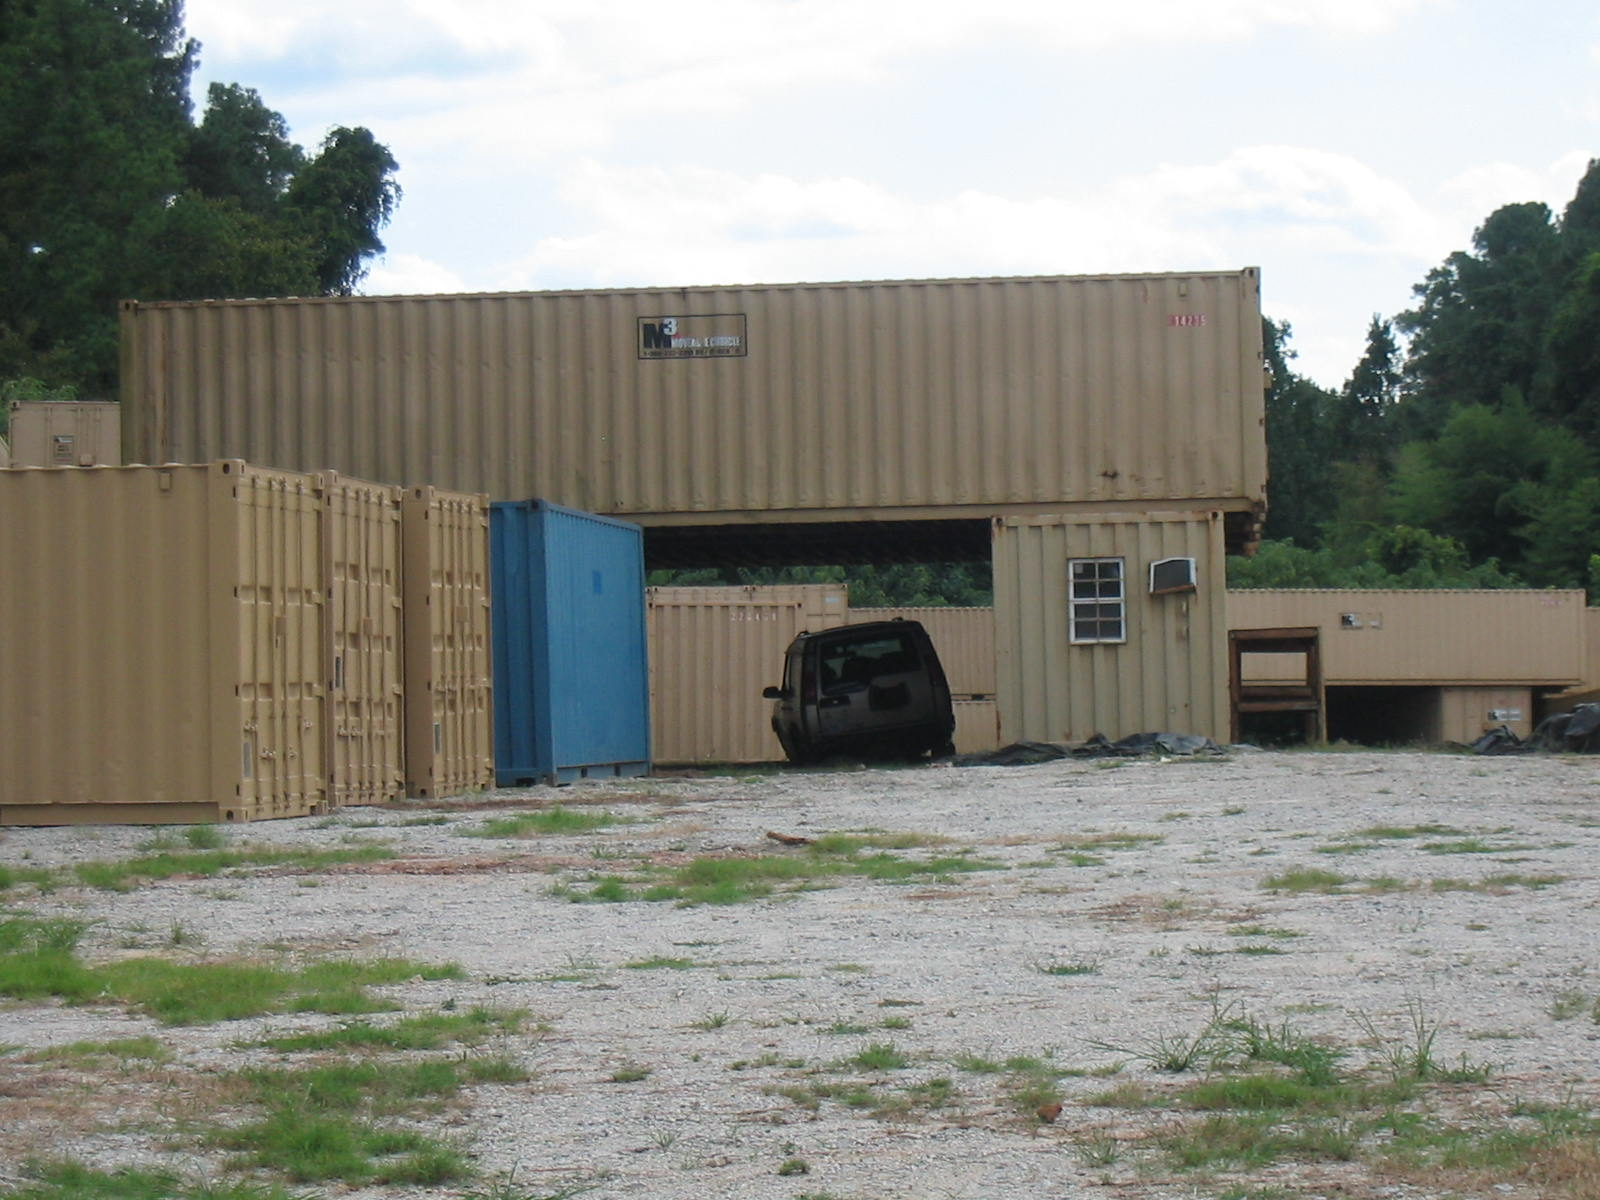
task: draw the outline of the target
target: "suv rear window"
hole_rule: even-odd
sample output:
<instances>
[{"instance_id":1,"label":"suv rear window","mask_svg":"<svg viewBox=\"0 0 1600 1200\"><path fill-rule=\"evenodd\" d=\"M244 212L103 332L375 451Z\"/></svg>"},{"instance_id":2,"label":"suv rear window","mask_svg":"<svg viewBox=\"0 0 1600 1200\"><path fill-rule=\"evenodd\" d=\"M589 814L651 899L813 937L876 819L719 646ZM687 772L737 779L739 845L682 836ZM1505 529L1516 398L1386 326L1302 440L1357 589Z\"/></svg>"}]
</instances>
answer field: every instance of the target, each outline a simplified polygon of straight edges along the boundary
<instances>
[{"instance_id":1,"label":"suv rear window","mask_svg":"<svg viewBox=\"0 0 1600 1200\"><path fill-rule=\"evenodd\" d=\"M904 673L918 669L919 659L908 637L898 634L873 634L858 638L841 638L830 641L820 649L821 681L824 693L854 685L867 684L882 676Z\"/></svg>"}]
</instances>

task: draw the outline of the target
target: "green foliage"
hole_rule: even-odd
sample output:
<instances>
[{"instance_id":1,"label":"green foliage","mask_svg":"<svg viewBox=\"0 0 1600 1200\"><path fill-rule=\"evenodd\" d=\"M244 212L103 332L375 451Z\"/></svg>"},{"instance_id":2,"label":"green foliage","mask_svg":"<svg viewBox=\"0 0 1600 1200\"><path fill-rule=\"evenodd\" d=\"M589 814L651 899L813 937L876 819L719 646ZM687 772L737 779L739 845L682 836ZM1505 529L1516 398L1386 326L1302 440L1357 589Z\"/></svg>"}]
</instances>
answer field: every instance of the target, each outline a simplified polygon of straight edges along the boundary
<instances>
[{"instance_id":1,"label":"green foliage","mask_svg":"<svg viewBox=\"0 0 1600 1200\"><path fill-rule=\"evenodd\" d=\"M1470 566L1466 552L1455 539L1412 526L1400 525L1373 531L1355 545L1338 541L1317 549L1306 549L1290 541L1261 543L1253 557L1229 557L1227 564L1228 587L1236 589L1263 588L1504 588L1520 586L1519 581L1505 572L1494 559Z\"/></svg>"},{"instance_id":2,"label":"green foliage","mask_svg":"<svg viewBox=\"0 0 1600 1200\"><path fill-rule=\"evenodd\" d=\"M1336 402L1336 396L1292 371L1290 364L1295 355L1289 343L1291 332L1289 324L1263 320L1263 340L1268 378L1265 406L1269 474L1268 489L1270 502L1265 529L1270 538L1295 540L1304 545L1315 545L1321 524L1326 518L1326 503L1331 481L1331 412Z\"/></svg>"},{"instance_id":3,"label":"green foliage","mask_svg":"<svg viewBox=\"0 0 1600 1200\"><path fill-rule=\"evenodd\" d=\"M647 581L649 586L762 586L776 584L846 584L852 607L967 606L987 606L993 603L990 563L974 563L802 566L770 568L712 568L652 571Z\"/></svg>"},{"instance_id":4,"label":"green foliage","mask_svg":"<svg viewBox=\"0 0 1600 1200\"><path fill-rule=\"evenodd\" d=\"M0 20L0 377L79 385L94 395L112 392L117 358L116 301L349 292L381 245L377 235L399 200L394 159L365 129L335 129L314 158L290 141L286 122L251 89L234 84L212 84L200 124L192 123L189 90L200 47L184 33L182 0L37 0L4 8Z\"/></svg>"}]
</instances>

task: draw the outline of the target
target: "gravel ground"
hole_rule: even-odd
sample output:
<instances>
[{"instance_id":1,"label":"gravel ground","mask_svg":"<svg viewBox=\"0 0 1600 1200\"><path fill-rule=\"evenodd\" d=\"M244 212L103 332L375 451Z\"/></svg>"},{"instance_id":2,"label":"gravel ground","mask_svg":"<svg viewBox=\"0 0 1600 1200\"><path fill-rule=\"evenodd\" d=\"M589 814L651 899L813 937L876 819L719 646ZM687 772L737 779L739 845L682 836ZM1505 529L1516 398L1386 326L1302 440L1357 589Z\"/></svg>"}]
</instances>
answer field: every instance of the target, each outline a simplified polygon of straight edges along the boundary
<instances>
[{"instance_id":1,"label":"gravel ground","mask_svg":"<svg viewBox=\"0 0 1600 1200\"><path fill-rule=\"evenodd\" d=\"M1204 1118L1175 1100L1197 1077L1158 1070L1159 1052L1195 1037L1218 1014L1344 1049L1343 1069L1378 1078L1390 1056L1422 1044L1461 1078L1424 1087L1405 1108L1470 1129L1515 1128L1533 1103L1593 1110L1599 1091L1600 758L1491 759L1412 753L1265 753L1238 750L1224 760L1067 762L1028 767L748 772L514 791L226 829L227 844L335 850L381 844L393 859L315 868L291 865L148 882L124 892L18 882L0 894L7 914L89 921L79 952L92 964L152 953L184 961L400 957L461 966L464 978L375 988L404 1012L526 1009L528 1025L471 1052L510 1055L528 1070L525 1082L477 1085L418 1121L468 1149L477 1178L430 1188L304 1185L315 1196L621 1197L882 1200L892 1198L1594 1196L1549 1176L1404 1167L1383 1154L1383 1133L1364 1134L1355 1156L1289 1155L1264 1165L1179 1166L1171 1138ZM224 1177L225 1154L198 1137L196 1122L242 1119L218 1098L226 1072L316 1058L253 1046L265 1035L337 1026L338 1017L286 1014L176 1027L119 1007L0 1000L0 1197L37 1157L69 1157L99 1168L163 1165L191 1177ZM844 874L735 904L574 903L599 877L659 875L700 857L810 856L769 836L816 837L875 830L897 860L966 859L899 880ZM12 829L0 832L0 867L21 871L135 857L159 834L146 827ZM491 817L555 805L629 818L589 832L465 838ZM53 1057L51 1047L150 1035L171 1052L163 1063ZM1268 886L1301 869L1332 873L1317 891ZM871 1065L871 1048L891 1049L905 1065Z\"/></svg>"}]
</instances>

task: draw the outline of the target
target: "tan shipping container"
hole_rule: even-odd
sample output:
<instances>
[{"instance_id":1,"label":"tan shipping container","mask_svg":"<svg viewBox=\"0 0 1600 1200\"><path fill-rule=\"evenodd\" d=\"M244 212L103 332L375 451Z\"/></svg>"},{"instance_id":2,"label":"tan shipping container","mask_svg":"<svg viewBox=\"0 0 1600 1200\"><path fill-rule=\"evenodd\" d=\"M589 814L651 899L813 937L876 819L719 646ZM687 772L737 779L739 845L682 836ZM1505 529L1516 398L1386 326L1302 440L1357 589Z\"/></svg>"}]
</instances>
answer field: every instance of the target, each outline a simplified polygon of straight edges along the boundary
<instances>
[{"instance_id":1,"label":"tan shipping container","mask_svg":"<svg viewBox=\"0 0 1600 1200\"><path fill-rule=\"evenodd\" d=\"M961 698L982 697L992 699L996 693L995 670L995 617L993 607L937 606L907 606L899 607L850 608L849 623L856 624L881 620L904 619L918 621L927 629L945 671L953 696Z\"/></svg>"},{"instance_id":2,"label":"tan shipping container","mask_svg":"<svg viewBox=\"0 0 1600 1200\"><path fill-rule=\"evenodd\" d=\"M1430 741L1470 744L1486 731L1504 725L1523 740L1531 736L1535 723L1533 691L1530 687L1501 686L1439 688L1438 727L1431 732Z\"/></svg>"},{"instance_id":3,"label":"tan shipping container","mask_svg":"<svg viewBox=\"0 0 1600 1200\"><path fill-rule=\"evenodd\" d=\"M487 496L416 487L407 490L402 505L406 712L405 778L407 794L415 797L437 797L494 786L490 597Z\"/></svg>"},{"instance_id":4,"label":"tan shipping container","mask_svg":"<svg viewBox=\"0 0 1600 1200\"><path fill-rule=\"evenodd\" d=\"M1324 682L1329 685L1454 685L1521 684L1544 687L1569 686L1580 682L1584 641L1585 593L1574 590L1519 590L1241 589L1227 592L1227 622L1230 629L1319 626ZM1253 677L1266 682L1287 675L1289 663L1273 664L1271 655L1253 655L1247 661Z\"/></svg>"},{"instance_id":5,"label":"tan shipping container","mask_svg":"<svg viewBox=\"0 0 1600 1200\"><path fill-rule=\"evenodd\" d=\"M1099 732L1114 739L1140 732L1192 733L1224 741L1229 733L1227 634L1223 596L1225 561L1221 512L1154 511L1142 514L1050 515L1004 518L994 522L995 657L1002 740L1080 742ZM1069 563L1076 559L1121 562L1125 611L1125 641L1073 644L1070 623ZM1178 558L1193 559L1196 590L1155 595L1148 584L1151 563Z\"/></svg>"},{"instance_id":6,"label":"tan shipping container","mask_svg":"<svg viewBox=\"0 0 1600 1200\"><path fill-rule=\"evenodd\" d=\"M785 756L770 726L771 702L762 698L763 688L781 681L785 649L797 634L845 624L848 594L842 585L794 585L771 587L653 587L647 593L653 760L665 763L779 761Z\"/></svg>"},{"instance_id":7,"label":"tan shipping container","mask_svg":"<svg viewBox=\"0 0 1600 1200\"><path fill-rule=\"evenodd\" d=\"M328 605L322 549L323 501L315 478L230 461L198 466L10 470L0 473L0 824L235 821L316 813L330 805L324 724Z\"/></svg>"},{"instance_id":8,"label":"tan shipping container","mask_svg":"<svg viewBox=\"0 0 1600 1200\"><path fill-rule=\"evenodd\" d=\"M958 699L953 702L955 725L953 742L957 754L982 753L998 749L1001 745L997 702L992 699Z\"/></svg>"},{"instance_id":9,"label":"tan shipping container","mask_svg":"<svg viewBox=\"0 0 1600 1200\"><path fill-rule=\"evenodd\" d=\"M10 461L7 465L16 467L115 466L122 462L121 405L112 402L16 401L11 404L9 415Z\"/></svg>"},{"instance_id":10,"label":"tan shipping container","mask_svg":"<svg viewBox=\"0 0 1600 1200\"><path fill-rule=\"evenodd\" d=\"M401 489L325 472L317 478L325 506L323 534L324 573L330 609L327 625L327 738L333 803L338 806L376 803L400 797L404 786L403 711L400 568Z\"/></svg>"},{"instance_id":11,"label":"tan shipping container","mask_svg":"<svg viewBox=\"0 0 1600 1200\"><path fill-rule=\"evenodd\" d=\"M511 500L537 495L585 511L653 520L748 521L757 513L788 519L988 516L1068 503L1129 507L1182 499L1242 512L1264 498L1263 390L1258 272L872 282L487 295L125 304L122 310L124 452L140 462L235 456L404 484L416 480Z\"/></svg>"}]
</instances>

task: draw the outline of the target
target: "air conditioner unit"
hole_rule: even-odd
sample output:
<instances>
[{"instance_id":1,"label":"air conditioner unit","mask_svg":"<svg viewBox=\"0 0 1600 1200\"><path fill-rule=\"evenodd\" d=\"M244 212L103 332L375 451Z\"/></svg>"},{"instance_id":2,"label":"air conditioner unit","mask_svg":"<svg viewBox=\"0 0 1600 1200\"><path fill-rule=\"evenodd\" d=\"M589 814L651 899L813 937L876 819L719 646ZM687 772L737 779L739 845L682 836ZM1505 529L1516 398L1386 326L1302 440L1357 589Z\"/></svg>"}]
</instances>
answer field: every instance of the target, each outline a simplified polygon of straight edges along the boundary
<instances>
[{"instance_id":1,"label":"air conditioner unit","mask_svg":"<svg viewBox=\"0 0 1600 1200\"><path fill-rule=\"evenodd\" d=\"M1196 560L1192 557L1174 557L1151 562L1149 569L1149 591L1152 596L1197 591L1196 572Z\"/></svg>"}]
</instances>

